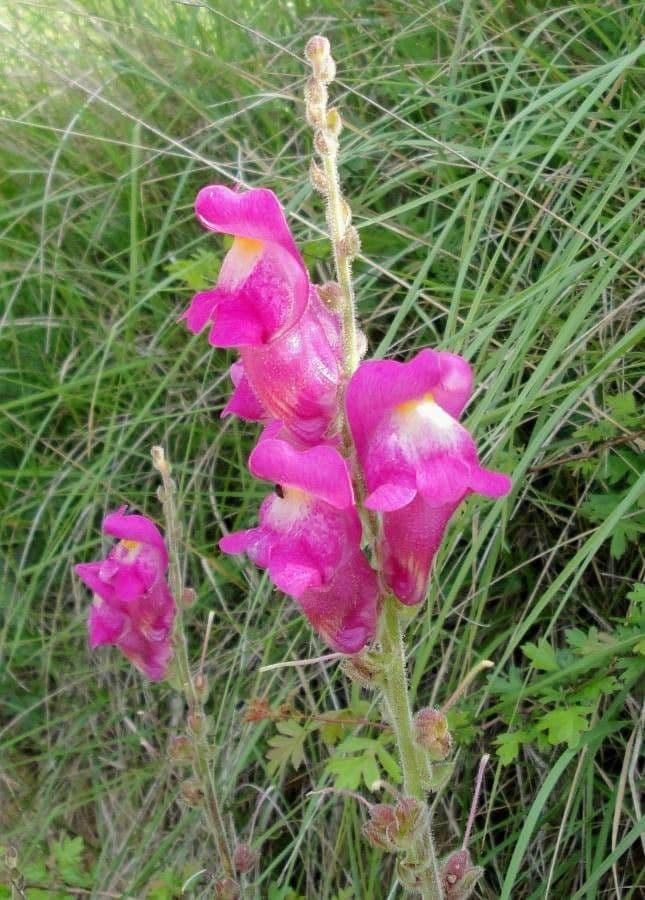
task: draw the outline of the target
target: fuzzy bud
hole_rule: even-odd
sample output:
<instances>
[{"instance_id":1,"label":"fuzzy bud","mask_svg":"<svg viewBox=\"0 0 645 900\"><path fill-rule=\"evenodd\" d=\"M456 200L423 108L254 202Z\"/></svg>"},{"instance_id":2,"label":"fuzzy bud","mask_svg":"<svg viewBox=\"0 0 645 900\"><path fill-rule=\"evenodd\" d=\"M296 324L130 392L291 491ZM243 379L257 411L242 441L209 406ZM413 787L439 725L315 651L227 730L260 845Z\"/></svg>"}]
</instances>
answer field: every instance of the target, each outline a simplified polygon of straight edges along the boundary
<instances>
[{"instance_id":1,"label":"fuzzy bud","mask_svg":"<svg viewBox=\"0 0 645 900\"><path fill-rule=\"evenodd\" d=\"M342 118L340 113L337 108L333 107L327 111L326 120L326 126L333 135L334 137L338 137L342 129Z\"/></svg>"},{"instance_id":2,"label":"fuzzy bud","mask_svg":"<svg viewBox=\"0 0 645 900\"><path fill-rule=\"evenodd\" d=\"M236 882L229 878L217 880L214 886L214 900L239 900L241 894L239 886Z\"/></svg>"},{"instance_id":3,"label":"fuzzy bud","mask_svg":"<svg viewBox=\"0 0 645 900\"><path fill-rule=\"evenodd\" d=\"M469 852L463 849L453 853L444 860L441 866L441 877L445 900L465 900L470 897L479 879L483 873L483 869L473 865Z\"/></svg>"},{"instance_id":4,"label":"fuzzy bud","mask_svg":"<svg viewBox=\"0 0 645 900\"><path fill-rule=\"evenodd\" d=\"M190 712L187 718L189 731L194 735L200 735L204 733L205 729L205 717L199 712Z\"/></svg>"},{"instance_id":5,"label":"fuzzy bud","mask_svg":"<svg viewBox=\"0 0 645 900\"><path fill-rule=\"evenodd\" d=\"M324 196L326 196L328 192L328 184L327 179L322 169L318 166L316 162L312 160L310 164L309 173L309 177L311 185L316 191Z\"/></svg>"},{"instance_id":6,"label":"fuzzy bud","mask_svg":"<svg viewBox=\"0 0 645 900\"><path fill-rule=\"evenodd\" d=\"M319 107L326 107L328 94L325 85L315 78L309 78L305 85L304 92L305 102L309 105Z\"/></svg>"},{"instance_id":7,"label":"fuzzy bud","mask_svg":"<svg viewBox=\"0 0 645 900\"><path fill-rule=\"evenodd\" d=\"M185 735L176 735L170 738L168 746L168 756L171 761L177 763L187 763L192 761L193 757L192 741Z\"/></svg>"},{"instance_id":8,"label":"fuzzy bud","mask_svg":"<svg viewBox=\"0 0 645 900\"><path fill-rule=\"evenodd\" d=\"M342 210L344 223L346 227L350 225L352 220L352 213L351 208L349 204L345 199L346 198L341 197L341 208Z\"/></svg>"},{"instance_id":9,"label":"fuzzy bud","mask_svg":"<svg viewBox=\"0 0 645 900\"><path fill-rule=\"evenodd\" d=\"M320 129L316 131L314 138L314 146L316 150L321 157L329 157L335 155L337 151L337 143L334 137L323 130Z\"/></svg>"},{"instance_id":10,"label":"fuzzy bud","mask_svg":"<svg viewBox=\"0 0 645 900\"><path fill-rule=\"evenodd\" d=\"M318 78L324 83L328 84L333 81L336 75L336 66L335 62L331 56L330 56L322 62L316 73Z\"/></svg>"},{"instance_id":11,"label":"fuzzy bud","mask_svg":"<svg viewBox=\"0 0 645 900\"><path fill-rule=\"evenodd\" d=\"M370 820L363 825L362 832L365 838L374 846L380 849L395 853L407 851L415 847L429 826L428 813L425 804L412 798L404 797L394 805L388 804L373 804L370 809Z\"/></svg>"},{"instance_id":12,"label":"fuzzy bud","mask_svg":"<svg viewBox=\"0 0 645 900\"><path fill-rule=\"evenodd\" d=\"M360 236L354 226L349 226L346 231L341 243L341 254L351 259L355 257L360 252L361 246Z\"/></svg>"},{"instance_id":13,"label":"fuzzy bud","mask_svg":"<svg viewBox=\"0 0 645 900\"><path fill-rule=\"evenodd\" d=\"M371 659L369 655L365 653L361 653L353 656L349 656L344 659L341 665L345 675L367 690L372 690L376 688L377 684L377 680L382 671L382 667L377 663ZM341 303L343 299L341 294Z\"/></svg>"},{"instance_id":14,"label":"fuzzy bud","mask_svg":"<svg viewBox=\"0 0 645 900\"><path fill-rule=\"evenodd\" d=\"M254 697L249 700L243 716L243 721L247 723L256 722L275 719L275 715L272 710L267 699L265 698Z\"/></svg>"},{"instance_id":15,"label":"fuzzy bud","mask_svg":"<svg viewBox=\"0 0 645 900\"><path fill-rule=\"evenodd\" d=\"M243 874L251 870L257 863L259 859L259 854L251 848L249 844L245 843L240 843L235 848L233 854L233 862L236 872Z\"/></svg>"},{"instance_id":16,"label":"fuzzy bud","mask_svg":"<svg viewBox=\"0 0 645 900\"><path fill-rule=\"evenodd\" d=\"M182 783L180 787L180 791L181 799L190 807L198 807L202 805L204 798L204 793L200 785L194 779L189 779Z\"/></svg>"},{"instance_id":17,"label":"fuzzy bud","mask_svg":"<svg viewBox=\"0 0 645 900\"><path fill-rule=\"evenodd\" d=\"M317 65L324 61L330 57L330 43L328 39L321 35L315 35L310 38L305 47L305 56L307 60L315 70Z\"/></svg>"},{"instance_id":18,"label":"fuzzy bud","mask_svg":"<svg viewBox=\"0 0 645 900\"><path fill-rule=\"evenodd\" d=\"M199 672L193 677L193 685L198 698L202 704L205 702L208 697L209 691L209 685L207 680L203 673Z\"/></svg>"},{"instance_id":19,"label":"fuzzy bud","mask_svg":"<svg viewBox=\"0 0 645 900\"><path fill-rule=\"evenodd\" d=\"M435 708L428 707L421 710L417 713L414 720L417 743L427 751L430 759L436 762L445 760L449 755L452 748L452 739L445 714Z\"/></svg>"}]
</instances>

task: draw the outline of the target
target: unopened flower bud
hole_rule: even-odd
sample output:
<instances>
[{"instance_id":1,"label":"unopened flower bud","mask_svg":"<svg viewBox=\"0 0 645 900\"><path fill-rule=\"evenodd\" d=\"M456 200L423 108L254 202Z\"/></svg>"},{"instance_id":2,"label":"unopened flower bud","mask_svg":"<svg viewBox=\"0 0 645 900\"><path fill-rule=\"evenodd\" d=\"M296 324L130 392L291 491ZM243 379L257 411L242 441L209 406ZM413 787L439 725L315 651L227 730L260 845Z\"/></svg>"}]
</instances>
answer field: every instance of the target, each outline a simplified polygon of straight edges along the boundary
<instances>
[{"instance_id":1,"label":"unopened flower bud","mask_svg":"<svg viewBox=\"0 0 645 900\"><path fill-rule=\"evenodd\" d=\"M204 793L198 782L192 779L189 779L181 784L180 793L182 799L189 807L198 807L202 805L204 798Z\"/></svg>"},{"instance_id":2,"label":"unopened flower bud","mask_svg":"<svg viewBox=\"0 0 645 900\"><path fill-rule=\"evenodd\" d=\"M189 587L183 589L181 597L181 604L184 608L188 608L192 606L195 602L196 598L196 594L195 590Z\"/></svg>"},{"instance_id":3,"label":"unopened flower bud","mask_svg":"<svg viewBox=\"0 0 645 900\"><path fill-rule=\"evenodd\" d=\"M319 107L326 107L328 94L325 85L315 78L309 78L305 84L304 93L305 100L308 105Z\"/></svg>"},{"instance_id":4,"label":"unopened flower bud","mask_svg":"<svg viewBox=\"0 0 645 900\"><path fill-rule=\"evenodd\" d=\"M342 196L340 202L345 226L350 226L352 219L352 212L349 203Z\"/></svg>"},{"instance_id":5,"label":"unopened flower bud","mask_svg":"<svg viewBox=\"0 0 645 900\"><path fill-rule=\"evenodd\" d=\"M314 137L314 147L321 157L328 157L334 155L337 150L337 143L335 138L319 128Z\"/></svg>"},{"instance_id":6,"label":"unopened flower bud","mask_svg":"<svg viewBox=\"0 0 645 900\"><path fill-rule=\"evenodd\" d=\"M328 184L327 179L323 171L313 159L309 169L309 174L310 182L313 188L322 195L326 195L328 192Z\"/></svg>"},{"instance_id":7,"label":"unopened flower bud","mask_svg":"<svg viewBox=\"0 0 645 900\"><path fill-rule=\"evenodd\" d=\"M198 712L190 712L187 718L188 726L192 734L199 735L203 733L205 729L205 719L202 713Z\"/></svg>"},{"instance_id":8,"label":"unopened flower bud","mask_svg":"<svg viewBox=\"0 0 645 900\"><path fill-rule=\"evenodd\" d=\"M412 798L404 797L394 805L388 804L373 804L370 809L370 820L362 827L362 833L374 847L392 852L406 852L416 845L429 826L427 807L423 803Z\"/></svg>"},{"instance_id":9,"label":"unopened flower bud","mask_svg":"<svg viewBox=\"0 0 645 900\"><path fill-rule=\"evenodd\" d=\"M187 763L192 761L193 755L192 741L185 735L176 735L170 738L168 746L168 755L171 761L178 763Z\"/></svg>"},{"instance_id":10,"label":"unopened flower bud","mask_svg":"<svg viewBox=\"0 0 645 900\"><path fill-rule=\"evenodd\" d=\"M323 60L316 72L317 77L324 83L328 84L333 81L336 75L336 63L330 55L329 57Z\"/></svg>"},{"instance_id":11,"label":"unopened flower bud","mask_svg":"<svg viewBox=\"0 0 645 900\"><path fill-rule=\"evenodd\" d=\"M318 287L318 293L321 299L329 309L338 313L344 304L344 296L342 290L337 282L331 281L323 284ZM348 663L353 661L353 657L349 657L343 661L343 667Z\"/></svg>"},{"instance_id":12,"label":"unopened flower bud","mask_svg":"<svg viewBox=\"0 0 645 900\"><path fill-rule=\"evenodd\" d=\"M326 122L327 127L334 136L334 137L338 137L342 129L342 118L340 113L337 108L333 107L327 111Z\"/></svg>"},{"instance_id":13,"label":"unopened flower bud","mask_svg":"<svg viewBox=\"0 0 645 900\"><path fill-rule=\"evenodd\" d=\"M445 714L435 708L427 708L418 711L414 719L417 743L423 747L428 753L429 759L438 762L446 759L450 753L452 746L452 739Z\"/></svg>"},{"instance_id":14,"label":"unopened flower bud","mask_svg":"<svg viewBox=\"0 0 645 900\"><path fill-rule=\"evenodd\" d=\"M250 699L243 716L243 721L248 723L274 719L274 714L267 699L255 697Z\"/></svg>"},{"instance_id":15,"label":"unopened flower bud","mask_svg":"<svg viewBox=\"0 0 645 900\"><path fill-rule=\"evenodd\" d=\"M348 657L343 660L342 669L347 676L368 690L374 689L377 685L379 676L382 674L383 670L382 664L378 661L366 650L358 654Z\"/></svg>"},{"instance_id":16,"label":"unopened flower bud","mask_svg":"<svg viewBox=\"0 0 645 900\"><path fill-rule=\"evenodd\" d=\"M309 63L314 67L330 56L330 43L328 39L321 35L315 35L310 38L305 47L305 56Z\"/></svg>"},{"instance_id":17,"label":"unopened flower bud","mask_svg":"<svg viewBox=\"0 0 645 900\"><path fill-rule=\"evenodd\" d=\"M193 685L196 693L201 703L204 703L208 697L209 691L209 685L206 678L202 672L198 672L193 679Z\"/></svg>"},{"instance_id":18,"label":"unopened flower bud","mask_svg":"<svg viewBox=\"0 0 645 900\"><path fill-rule=\"evenodd\" d=\"M360 237L357 230L354 226L349 226L346 231L341 243L341 254L351 259L359 253L361 248L361 244Z\"/></svg>"},{"instance_id":19,"label":"unopened flower bud","mask_svg":"<svg viewBox=\"0 0 645 900\"><path fill-rule=\"evenodd\" d=\"M233 854L233 862L236 872L243 874L251 870L257 863L259 858L259 854L251 848L249 844L245 843L240 843L235 848Z\"/></svg>"},{"instance_id":20,"label":"unopened flower bud","mask_svg":"<svg viewBox=\"0 0 645 900\"><path fill-rule=\"evenodd\" d=\"M441 866L441 877L445 900L466 900L472 893L478 880L483 873L483 869L473 865L469 852L463 849L453 853L444 860Z\"/></svg>"},{"instance_id":21,"label":"unopened flower bud","mask_svg":"<svg viewBox=\"0 0 645 900\"><path fill-rule=\"evenodd\" d=\"M239 900L241 894L239 886L236 882L229 878L217 880L214 887L214 900Z\"/></svg>"}]
</instances>

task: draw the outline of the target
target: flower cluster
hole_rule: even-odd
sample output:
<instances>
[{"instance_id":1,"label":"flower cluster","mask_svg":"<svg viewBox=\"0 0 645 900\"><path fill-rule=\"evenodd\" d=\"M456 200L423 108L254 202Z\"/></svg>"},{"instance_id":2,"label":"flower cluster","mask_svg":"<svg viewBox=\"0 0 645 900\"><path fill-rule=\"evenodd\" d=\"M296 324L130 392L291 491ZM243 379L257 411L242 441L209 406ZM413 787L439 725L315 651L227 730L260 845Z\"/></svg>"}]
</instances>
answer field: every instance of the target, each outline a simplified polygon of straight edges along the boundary
<instances>
[{"instance_id":1,"label":"flower cluster","mask_svg":"<svg viewBox=\"0 0 645 900\"><path fill-rule=\"evenodd\" d=\"M126 506L106 516L103 523L103 532L120 540L103 560L75 565L75 572L94 593L88 624L91 648L107 643L118 646L128 659L151 680L159 680L165 677L172 654L171 634L176 608L165 577L168 566L168 553L161 533L149 519L140 515L126 514Z\"/></svg>"},{"instance_id":2,"label":"flower cluster","mask_svg":"<svg viewBox=\"0 0 645 900\"><path fill-rule=\"evenodd\" d=\"M362 527L349 468L360 469L359 481L368 491L363 506L381 517L376 556L384 584L403 604L417 604L424 598L431 565L451 515L471 492L499 498L511 489L508 477L481 467L472 438L458 420L471 393L472 375L469 365L457 355L425 349L407 364L389 360L363 362L348 382L344 383L340 316L325 306L309 277L275 194L265 188L236 192L220 185L201 190L196 201L196 215L205 228L234 237L214 289L196 294L183 317L193 333L208 326L212 346L237 348L240 357L231 370L234 391L223 412L266 424L248 463L252 474L277 485L261 505L258 526L223 537L219 545L226 553L246 553L258 565L266 569L276 586L294 598L310 621L333 649L355 654L375 635L380 592L378 580L362 549ZM349 461L341 455L340 422L347 418L356 453Z\"/></svg>"}]
</instances>

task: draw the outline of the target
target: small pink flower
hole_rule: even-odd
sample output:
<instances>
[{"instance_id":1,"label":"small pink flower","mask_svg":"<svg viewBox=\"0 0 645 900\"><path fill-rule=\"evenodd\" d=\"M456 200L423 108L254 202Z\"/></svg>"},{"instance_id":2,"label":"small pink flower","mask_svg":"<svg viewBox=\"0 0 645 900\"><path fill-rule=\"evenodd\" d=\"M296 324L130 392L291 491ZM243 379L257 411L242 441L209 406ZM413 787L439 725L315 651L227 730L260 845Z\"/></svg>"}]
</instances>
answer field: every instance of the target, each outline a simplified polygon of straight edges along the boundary
<instances>
[{"instance_id":1,"label":"small pink flower","mask_svg":"<svg viewBox=\"0 0 645 900\"><path fill-rule=\"evenodd\" d=\"M164 679L172 652L171 633L175 612L175 604L165 579L165 573L168 567L168 553L161 533L149 519L140 515L127 515L124 506L104 518L103 532L120 539L104 560L76 565L75 572L94 593L94 600L90 609L88 625L91 649L103 644L115 644L139 670L152 680Z\"/></svg>"},{"instance_id":2,"label":"small pink flower","mask_svg":"<svg viewBox=\"0 0 645 900\"><path fill-rule=\"evenodd\" d=\"M256 477L272 481L278 485L275 492L266 497L261 506L258 527L234 533L221 539L219 548L228 553L246 552L257 565L267 569L273 581L279 589L294 597L313 626L336 651L356 654L374 636L377 618L378 587L376 577L360 548L361 524L355 507L351 482L345 461L332 446L318 446L301 450L284 440L270 436L276 429L271 425L250 456L249 468Z\"/></svg>"},{"instance_id":3,"label":"small pink flower","mask_svg":"<svg viewBox=\"0 0 645 900\"><path fill-rule=\"evenodd\" d=\"M325 307L309 280L306 268L294 242L279 202L271 191L264 189L235 192L224 186L210 186L199 192L196 202L196 215L204 226L217 232L234 236L233 244L222 265L216 288L196 294L183 317L194 334L210 323L209 342L214 346L239 348L243 369L232 373L236 389L223 414L235 413L247 419L270 418L281 420L288 429L309 445L319 443L333 424L342 369L342 357L339 317Z\"/></svg>"},{"instance_id":4,"label":"small pink flower","mask_svg":"<svg viewBox=\"0 0 645 900\"><path fill-rule=\"evenodd\" d=\"M473 491L495 499L508 493L512 483L507 476L481 467L473 440L467 430L457 421L471 393L472 375L468 362L453 354L425 349L407 363L392 361L369 361L362 364L349 382L346 399L347 413L368 493L365 506L383 514L383 531L380 544L380 554L387 583L404 604L418 604L424 597L431 564L449 520L461 502Z\"/></svg>"}]
</instances>

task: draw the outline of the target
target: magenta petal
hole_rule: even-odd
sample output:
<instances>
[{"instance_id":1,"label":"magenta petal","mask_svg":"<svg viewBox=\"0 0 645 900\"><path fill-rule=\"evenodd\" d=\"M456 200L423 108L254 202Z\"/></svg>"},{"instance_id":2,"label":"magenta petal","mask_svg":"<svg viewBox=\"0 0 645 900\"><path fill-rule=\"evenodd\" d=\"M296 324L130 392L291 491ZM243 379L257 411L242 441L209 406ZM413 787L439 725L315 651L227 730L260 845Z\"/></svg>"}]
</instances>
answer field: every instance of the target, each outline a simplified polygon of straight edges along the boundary
<instances>
[{"instance_id":1,"label":"magenta petal","mask_svg":"<svg viewBox=\"0 0 645 900\"><path fill-rule=\"evenodd\" d=\"M282 421L285 427L303 442L310 446L323 442L337 416L339 387L342 376L342 355L339 318L327 310L312 287L307 308L294 326L266 346L260 347L243 346L241 352L245 372L254 393L272 418Z\"/></svg>"},{"instance_id":2,"label":"magenta petal","mask_svg":"<svg viewBox=\"0 0 645 900\"><path fill-rule=\"evenodd\" d=\"M100 573L104 563L103 562L83 563L74 566L74 571L83 582L97 595L107 600L113 596L113 590L110 584L105 582L101 578Z\"/></svg>"},{"instance_id":3,"label":"magenta petal","mask_svg":"<svg viewBox=\"0 0 645 900\"><path fill-rule=\"evenodd\" d=\"M307 589L319 587L323 580L323 575L317 567L302 561L293 558L293 553L286 547L277 547L271 554L268 568L269 574L277 587L285 593L298 599Z\"/></svg>"},{"instance_id":4,"label":"magenta petal","mask_svg":"<svg viewBox=\"0 0 645 900\"><path fill-rule=\"evenodd\" d=\"M366 508L378 511L389 511L398 509L405 506L413 500L417 493L417 488L408 484L399 484L388 482L381 485L369 494L364 503Z\"/></svg>"},{"instance_id":5,"label":"magenta petal","mask_svg":"<svg viewBox=\"0 0 645 900\"><path fill-rule=\"evenodd\" d=\"M470 486L472 490L485 496L492 498L499 498L504 496L509 493L512 487L512 480L505 474L483 468L477 467L470 473Z\"/></svg>"},{"instance_id":6,"label":"magenta petal","mask_svg":"<svg viewBox=\"0 0 645 900\"><path fill-rule=\"evenodd\" d=\"M126 619L125 615L104 602L95 601L90 608L88 625L90 645L92 649L102 644L114 644L123 630Z\"/></svg>"},{"instance_id":7,"label":"magenta petal","mask_svg":"<svg viewBox=\"0 0 645 900\"><path fill-rule=\"evenodd\" d=\"M126 506L106 516L103 522L102 528L105 533L123 540L135 541L152 546L159 552L163 569L167 569L168 561L168 555L164 540L159 530L150 519L141 515L131 514L125 515Z\"/></svg>"},{"instance_id":8,"label":"magenta petal","mask_svg":"<svg viewBox=\"0 0 645 900\"><path fill-rule=\"evenodd\" d=\"M211 185L200 190L195 201L195 211L198 219L206 228L220 233L278 244L287 252L299 260L300 256L294 241L280 204L275 194L268 189L258 188L239 192L222 185Z\"/></svg>"},{"instance_id":9,"label":"magenta petal","mask_svg":"<svg viewBox=\"0 0 645 900\"><path fill-rule=\"evenodd\" d=\"M318 589L310 589L299 597L299 603L313 626L335 651L351 654L359 652L375 636L378 614L378 584L375 574L360 551L355 551L348 556L339 567L330 583Z\"/></svg>"},{"instance_id":10,"label":"magenta petal","mask_svg":"<svg viewBox=\"0 0 645 900\"><path fill-rule=\"evenodd\" d=\"M384 514L380 553L386 582L400 601L408 606L416 604L424 600L431 565L439 547L448 522L457 505L429 506L420 495L412 503L402 509Z\"/></svg>"},{"instance_id":11,"label":"magenta petal","mask_svg":"<svg viewBox=\"0 0 645 900\"><path fill-rule=\"evenodd\" d=\"M470 486L471 466L459 457L443 453L428 459L424 460L417 474L417 484L419 491L427 502L435 506L440 506L450 503L457 504L466 494Z\"/></svg>"},{"instance_id":12,"label":"magenta petal","mask_svg":"<svg viewBox=\"0 0 645 900\"><path fill-rule=\"evenodd\" d=\"M244 372L243 364L238 362L233 364L230 371L234 386L234 391L229 401L221 412L221 417L231 414L235 414L241 418L250 421L262 421L269 417L267 412L254 393Z\"/></svg>"},{"instance_id":13,"label":"magenta petal","mask_svg":"<svg viewBox=\"0 0 645 900\"><path fill-rule=\"evenodd\" d=\"M222 551L229 554L235 554L245 552L253 541L253 529L249 530L234 532L222 537L219 541L219 546Z\"/></svg>"},{"instance_id":14,"label":"magenta petal","mask_svg":"<svg viewBox=\"0 0 645 900\"><path fill-rule=\"evenodd\" d=\"M278 200L271 191L260 188L239 193L218 185L205 188L199 192L195 206L197 217L207 228L236 237L221 268L216 290L211 295L209 320L213 322L209 340L214 346L260 346L273 340L296 323L304 311L308 301L309 281L306 269L293 240ZM186 316L190 327L205 323L203 314L206 303L196 297Z\"/></svg>"},{"instance_id":15,"label":"magenta petal","mask_svg":"<svg viewBox=\"0 0 645 900\"><path fill-rule=\"evenodd\" d=\"M439 362L439 380L431 389L435 401L454 418L459 418L472 393L473 375L471 367L467 361L458 355L446 352L438 352Z\"/></svg>"},{"instance_id":16,"label":"magenta petal","mask_svg":"<svg viewBox=\"0 0 645 900\"><path fill-rule=\"evenodd\" d=\"M178 321L184 320L189 330L194 334L199 333L205 326L209 322L213 321L217 307L218 293L215 289L198 293L194 295L188 308L182 315Z\"/></svg>"},{"instance_id":17,"label":"magenta petal","mask_svg":"<svg viewBox=\"0 0 645 900\"><path fill-rule=\"evenodd\" d=\"M105 560L77 565L75 571L94 593L95 597L88 619L90 646L93 648L101 644L115 644L149 678L156 680L164 678L172 652L171 635L175 612L175 604L165 579L165 573L168 563L168 554L162 535L153 523L143 515L126 515L126 506L106 516L103 525L104 532L120 538Z\"/></svg>"},{"instance_id":18,"label":"magenta petal","mask_svg":"<svg viewBox=\"0 0 645 900\"><path fill-rule=\"evenodd\" d=\"M345 509L354 505L353 490L346 462L334 448L326 446L318 446L302 451L298 450L284 440L267 438L259 442L251 454L249 461L249 468L253 475L282 485L297 488L339 509Z\"/></svg>"}]
</instances>

